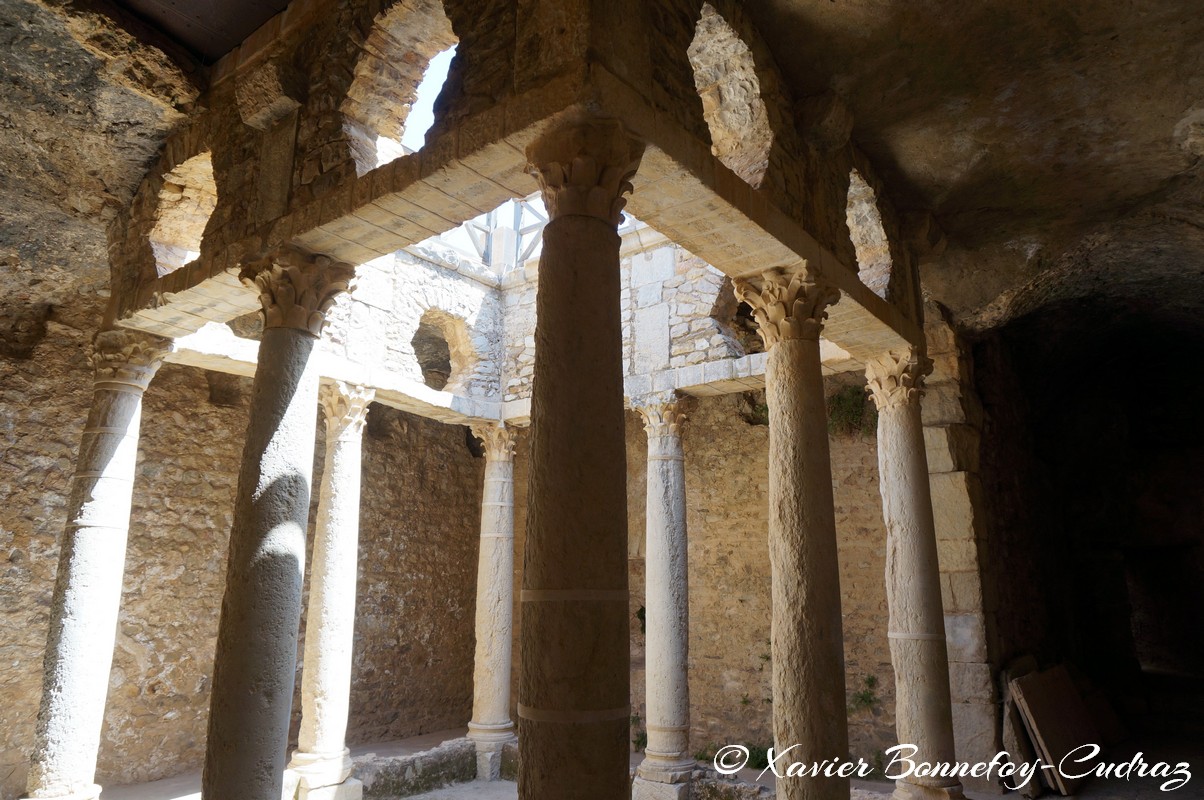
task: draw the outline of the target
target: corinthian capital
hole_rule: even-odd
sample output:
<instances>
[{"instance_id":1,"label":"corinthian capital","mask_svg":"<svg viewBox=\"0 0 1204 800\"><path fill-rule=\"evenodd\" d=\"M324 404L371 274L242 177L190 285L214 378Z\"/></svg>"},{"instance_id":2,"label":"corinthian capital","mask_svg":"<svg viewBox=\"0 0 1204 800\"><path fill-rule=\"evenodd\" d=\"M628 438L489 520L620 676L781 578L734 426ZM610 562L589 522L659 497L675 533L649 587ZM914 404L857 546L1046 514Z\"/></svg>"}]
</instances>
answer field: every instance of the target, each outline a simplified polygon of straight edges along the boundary
<instances>
[{"instance_id":1,"label":"corinthian capital","mask_svg":"<svg viewBox=\"0 0 1204 800\"><path fill-rule=\"evenodd\" d=\"M360 435L363 430L369 406L374 398L375 389L360 385L337 381L320 385L319 393L319 403L323 411L326 424L327 439L345 434Z\"/></svg>"},{"instance_id":2,"label":"corinthian capital","mask_svg":"<svg viewBox=\"0 0 1204 800\"><path fill-rule=\"evenodd\" d=\"M672 392L664 392L631 399L631 407L641 415L648 438L679 437L686 414L684 407L684 400Z\"/></svg>"},{"instance_id":3,"label":"corinthian capital","mask_svg":"<svg viewBox=\"0 0 1204 800\"><path fill-rule=\"evenodd\" d=\"M481 441L485 449L488 461L512 461L516 442L516 429L502 424L473 424L471 428L473 435Z\"/></svg>"},{"instance_id":4,"label":"corinthian capital","mask_svg":"<svg viewBox=\"0 0 1204 800\"><path fill-rule=\"evenodd\" d=\"M309 254L292 247L282 247L262 259L244 264L240 276L243 283L258 290L264 314L265 328L284 327L297 329L317 337L321 335L326 313L341 293L347 291L355 269L349 264L334 261L326 256Z\"/></svg>"},{"instance_id":5,"label":"corinthian capital","mask_svg":"<svg viewBox=\"0 0 1204 800\"><path fill-rule=\"evenodd\" d=\"M911 404L917 404L924 392L923 383L925 377L932 372L933 362L913 346L905 351L890 352L869 362L866 369L867 386L879 410Z\"/></svg>"},{"instance_id":6,"label":"corinthian capital","mask_svg":"<svg viewBox=\"0 0 1204 800\"><path fill-rule=\"evenodd\" d=\"M644 149L644 142L630 134L619 120L591 115L585 112L576 111L565 114L527 147L528 170L538 181L550 219L573 215L593 216L617 226L621 220L621 212L626 202L624 195L632 191L631 180L637 171Z\"/></svg>"},{"instance_id":7,"label":"corinthian capital","mask_svg":"<svg viewBox=\"0 0 1204 800\"><path fill-rule=\"evenodd\" d=\"M90 358L94 371L94 380L98 383L110 383L123 384L145 390L161 364L164 356L171 348L170 340L134 331L119 329L111 329L98 332L93 340Z\"/></svg>"},{"instance_id":8,"label":"corinthian capital","mask_svg":"<svg viewBox=\"0 0 1204 800\"><path fill-rule=\"evenodd\" d=\"M817 340L827 315L827 307L841 299L838 289L822 280L819 269L806 263L801 269L792 272L776 269L766 271L758 278L737 279L733 282L736 298L751 305L763 341L768 349L781 340L800 339Z\"/></svg>"}]
</instances>

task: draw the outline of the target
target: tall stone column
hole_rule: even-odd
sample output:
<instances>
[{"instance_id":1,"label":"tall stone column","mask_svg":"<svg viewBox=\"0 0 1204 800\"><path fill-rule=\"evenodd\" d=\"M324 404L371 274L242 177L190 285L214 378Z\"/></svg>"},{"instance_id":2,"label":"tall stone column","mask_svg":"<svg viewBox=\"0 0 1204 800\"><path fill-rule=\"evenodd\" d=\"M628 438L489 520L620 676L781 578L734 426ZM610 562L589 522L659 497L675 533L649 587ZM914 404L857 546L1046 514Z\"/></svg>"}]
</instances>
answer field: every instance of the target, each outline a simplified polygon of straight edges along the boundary
<instances>
[{"instance_id":1,"label":"tall stone column","mask_svg":"<svg viewBox=\"0 0 1204 800\"><path fill-rule=\"evenodd\" d=\"M897 734L899 742L917 746L916 761L952 762L955 758L948 665L935 530L920 405L924 377L931 372L932 362L914 348L901 353L889 353L867 364L868 385L878 409L879 480L887 533L886 587L889 613L888 636L895 676ZM962 797L962 788L957 778L910 778L898 781L895 796L901 800L912 798Z\"/></svg>"},{"instance_id":2,"label":"tall stone column","mask_svg":"<svg viewBox=\"0 0 1204 800\"><path fill-rule=\"evenodd\" d=\"M510 693L513 619L514 543L514 506L513 463L516 429L500 425L475 425L471 430L484 443L486 459L481 517L475 624L474 701L468 736L477 744L478 778L482 780L499 780L502 746L515 738L515 726L510 717Z\"/></svg>"},{"instance_id":3,"label":"tall stone column","mask_svg":"<svg viewBox=\"0 0 1204 800\"><path fill-rule=\"evenodd\" d=\"M372 388L338 382L320 387L319 399L325 422L326 452L315 528L302 677L302 717L297 748L288 767L299 776L299 796L303 800L311 791L327 787L339 787L322 795L323 800L353 800L362 796L362 783L349 778L353 766L345 742L350 694L357 577L362 438L368 408L375 394Z\"/></svg>"},{"instance_id":4,"label":"tall stone column","mask_svg":"<svg viewBox=\"0 0 1204 800\"><path fill-rule=\"evenodd\" d=\"M118 621L140 427L142 398L168 347L168 341L126 330L108 330L97 333L91 358L94 371L94 393L82 439L68 503L68 520L60 548L60 558L50 613L50 627L44 659L44 681L31 766L27 782L28 797L85 800L100 795L94 778Z\"/></svg>"},{"instance_id":5,"label":"tall stone column","mask_svg":"<svg viewBox=\"0 0 1204 800\"><path fill-rule=\"evenodd\" d=\"M618 223L644 147L616 120L569 113L550 123L545 132L528 147L527 156L549 214L539 269L527 534L525 545L520 628L519 734L521 753L518 795L525 800L612 800L629 792L629 668L625 449Z\"/></svg>"},{"instance_id":6,"label":"tall stone column","mask_svg":"<svg viewBox=\"0 0 1204 800\"><path fill-rule=\"evenodd\" d=\"M826 410L818 339L828 306L839 299L839 291L824 282L817 268L807 264L794 273L771 269L758 279L735 281L737 297L751 306L767 349L766 387L769 416L769 551L771 564L773 725L776 747L781 751L794 746L781 764L849 757L840 590ZM822 777L780 777L777 794L785 800L835 800L849 797L848 779Z\"/></svg>"},{"instance_id":7,"label":"tall stone column","mask_svg":"<svg viewBox=\"0 0 1204 800\"><path fill-rule=\"evenodd\" d=\"M226 580L216 650L202 795L210 800L280 800L294 684L319 381L310 359L328 310L338 294L346 290L353 271L350 266L288 248L243 268L243 281L259 289L265 322L250 406L250 418L239 477Z\"/></svg>"},{"instance_id":8,"label":"tall stone column","mask_svg":"<svg viewBox=\"0 0 1204 800\"><path fill-rule=\"evenodd\" d=\"M688 637L688 575L684 456L679 428L683 419L680 400L672 393L633 400L633 405L643 418L648 439L645 573L646 577L646 712L647 746L633 786L632 800L685 800L689 792L689 778L696 762L689 752Z\"/></svg>"}]
</instances>

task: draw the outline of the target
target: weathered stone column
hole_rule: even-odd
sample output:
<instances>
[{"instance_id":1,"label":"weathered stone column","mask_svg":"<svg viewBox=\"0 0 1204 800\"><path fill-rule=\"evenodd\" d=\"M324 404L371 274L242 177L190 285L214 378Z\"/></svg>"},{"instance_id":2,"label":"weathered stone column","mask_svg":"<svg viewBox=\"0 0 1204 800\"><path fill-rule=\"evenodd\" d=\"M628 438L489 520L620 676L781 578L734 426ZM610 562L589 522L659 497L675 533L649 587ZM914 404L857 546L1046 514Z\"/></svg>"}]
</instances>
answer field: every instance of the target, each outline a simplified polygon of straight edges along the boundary
<instances>
[{"instance_id":1,"label":"weathered stone column","mask_svg":"<svg viewBox=\"0 0 1204 800\"><path fill-rule=\"evenodd\" d=\"M825 283L816 268L807 264L794 273L772 270L755 280L736 280L736 296L751 305L767 350L766 387L769 416L769 548L771 565L773 714L775 743L779 751L794 747L780 763L783 767L798 760L806 763L849 757L840 590L826 410L818 340L828 305L840 299L838 290ZM783 800L832 800L849 797L848 779L822 777L779 777L776 790Z\"/></svg>"},{"instance_id":2,"label":"weathered stone column","mask_svg":"<svg viewBox=\"0 0 1204 800\"><path fill-rule=\"evenodd\" d=\"M632 800L684 800L689 794L689 779L696 762L689 752L688 631L688 573L684 457L679 428L683 419L681 403L673 393L634 400L632 405L643 417L648 438L645 572L646 576L646 706L648 743L633 786Z\"/></svg>"},{"instance_id":3,"label":"weathered stone column","mask_svg":"<svg viewBox=\"0 0 1204 800\"><path fill-rule=\"evenodd\" d=\"M879 479L887 534L886 588L889 613L888 634L895 677L897 735L900 743L917 746L916 761L952 762L955 758L947 655L936 540L920 406L923 379L931 370L933 363L914 348L902 353L889 353L867 364L868 387L878 408ZM897 799L962 797L962 788L957 778L910 778L897 781Z\"/></svg>"},{"instance_id":4,"label":"weathered stone column","mask_svg":"<svg viewBox=\"0 0 1204 800\"><path fill-rule=\"evenodd\" d=\"M367 412L375 393L372 388L338 382L320 387L319 398L325 422L326 452L315 527L302 677L302 718L297 749L288 767L299 776L298 796L303 800L311 791L327 787L339 787L322 795L322 800L353 800L362 796L362 783L349 778L352 766L349 751L345 746L351 678L357 576L362 437Z\"/></svg>"},{"instance_id":5,"label":"weathered stone column","mask_svg":"<svg viewBox=\"0 0 1204 800\"><path fill-rule=\"evenodd\" d=\"M515 726L510 717L510 697L513 615L514 549L514 501L513 468L515 429L501 425L473 425L473 433L484 443L486 460L482 502L475 623L474 700L468 736L476 742L479 780L496 780L500 778L502 745L515 739Z\"/></svg>"},{"instance_id":6,"label":"weathered stone column","mask_svg":"<svg viewBox=\"0 0 1204 800\"><path fill-rule=\"evenodd\" d=\"M309 360L334 297L346 290L353 271L350 266L290 249L244 267L242 278L259 289L265 320L251 402L249 423L237 491L227 573L215 659L202 795L209 800L280 800L294 684L319 379Z\"/></svg>"},{"instance_id":7,"label":"weathered stone column","mask_svg":"<svg viewBox=\"0 0 1204 800\"><path fill-rule=\"evenodd\" d=\"M94 778L118 621L140 425L142 398L168 347L168 341L125 330L105 330L96 335L91 358L94 369L94 393L82 439L68 503L68 520L60 548L60 557L50 614L50 627L44 659L44 681L32 761L27 783L29 798L96 798L101 791Z\"/></svg>"},{"instance_id":8,"label":"weathered stone column","mask_svg":"<svg viewBox=\"0 0 1204 800\"><path fill-rule=\"evenodd\" d=\"M519 733L521 753L518 795L525 800L611 800L629 793L629 669L625 443L621 338L618 223L643 147L618 121L581 114L564 114L528 147L527 155L549 213L539 267L527 534L525 544L520 630Z\"/></svg>"}]
</instances>

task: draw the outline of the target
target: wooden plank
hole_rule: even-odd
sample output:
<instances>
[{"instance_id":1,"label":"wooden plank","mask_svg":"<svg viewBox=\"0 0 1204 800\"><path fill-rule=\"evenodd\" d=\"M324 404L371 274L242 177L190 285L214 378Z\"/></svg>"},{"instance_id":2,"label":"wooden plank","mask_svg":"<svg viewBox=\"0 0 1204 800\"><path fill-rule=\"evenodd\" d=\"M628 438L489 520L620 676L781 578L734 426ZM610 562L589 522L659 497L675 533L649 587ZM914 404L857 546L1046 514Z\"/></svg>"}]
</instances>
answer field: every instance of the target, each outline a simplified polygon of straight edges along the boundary
<instances>
[{"instance_id":1,"label":"wooden plank","mask_svg":"<svg viewBox=\"0 0 1204 800\"><path fill-rule=\"evenodd\" d=\"M1059 665L1046 671L1028 674L1011 681L1010 687L1028 732L1038 748L1043 762L1055 768L1044 771L1052 776L1059 792L1067 796L1073 794L1084 780L1063 777L1056 768L1064 757L1073 750L1087 744L1098 742L1098 735L1077 689L1063 666Z\"/></svg>"}]
</instances>

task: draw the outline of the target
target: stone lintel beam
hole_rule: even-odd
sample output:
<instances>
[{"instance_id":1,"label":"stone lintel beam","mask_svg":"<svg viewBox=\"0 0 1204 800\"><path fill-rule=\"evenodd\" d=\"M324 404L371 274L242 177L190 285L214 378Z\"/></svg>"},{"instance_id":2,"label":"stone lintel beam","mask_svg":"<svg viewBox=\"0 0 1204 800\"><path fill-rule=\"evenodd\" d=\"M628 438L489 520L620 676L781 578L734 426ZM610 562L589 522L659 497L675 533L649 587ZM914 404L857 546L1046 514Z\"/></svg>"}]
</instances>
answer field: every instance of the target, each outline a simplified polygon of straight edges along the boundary
<instances>
[{"instance_id":1,"label":"stone lintel beam","mask_svg":"<svg viewBox=\"0 0 1204 800\"><path fill-rule=\"evenodd\" d=\"M454 228L512 198L526 197L538 188L526 171L525 149L554 115L578 104L586 92L585 73L578 74L552 79L466 119L416 152L381 166L273 222L257 234L223 247L205 248L197 260L142 287L136 297L124 299L119 316L123 324L173 337L198 329L204 320L222 321L258 308L253 301L243 311L220 317L217 311L196 312L195 306L209 310L208 296L240 308L247 302L234 302L211 283L237 285L238 265L250 254L290 243L355 266L389 254ZM181 302L187 315L176 314L174 307Z\"/></svg>"},{"instance_id":2,"label":"stone lintel beam","mask_svg":"<svg viewBox=\"0 0 1204 800\"><path fill-rule=\"evenodd\" d=\"M501 416L499 402L466 397L432 389L424 384L385 369L354 363L319 348L312 357L323 383L339 382L374 387L376 391L374 401L403 411L450 424L465 424L497 422ZM163 359L168 362L246 377L255 375L259 347L257 342L235 336L228 328L212 326L200 332L175 340L172 349Z\"/></svg>"},{"instance_id":3,"label":"stone lintel beam","mask_svg":"<svg viewBox=\"0 0 1204 800\"><path fill-rule=\"evenodd\" d=\"M223 321L256 308L254 299L225 291L238 288L236 265L246 253L289 242L351 264L365 263L449 230L511 198L525 197L538 187L526 171L525 149L555 116L574 107L594 107L619 120L649 143L627 208L634 216L734 278L754 276L769 268L799 269L807 262L818 266L844 297L831 310L823 331L826 338L864 364L881 353L923 343L921 328L861 283L854 268L842 262L764 191L753 189L713 157L707 144L658 111L639 93L596 63L587 73L576 71L552 78L465 120L420 150L371 171L322 198L275 221L263 235L209 254L145 287L121 324L172 338L198 329L206 320Z\"/></svg>"}]
</instances>

